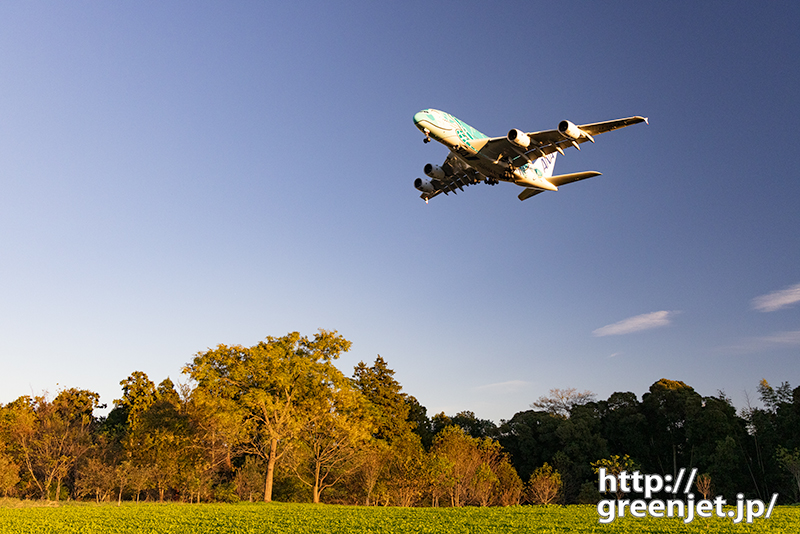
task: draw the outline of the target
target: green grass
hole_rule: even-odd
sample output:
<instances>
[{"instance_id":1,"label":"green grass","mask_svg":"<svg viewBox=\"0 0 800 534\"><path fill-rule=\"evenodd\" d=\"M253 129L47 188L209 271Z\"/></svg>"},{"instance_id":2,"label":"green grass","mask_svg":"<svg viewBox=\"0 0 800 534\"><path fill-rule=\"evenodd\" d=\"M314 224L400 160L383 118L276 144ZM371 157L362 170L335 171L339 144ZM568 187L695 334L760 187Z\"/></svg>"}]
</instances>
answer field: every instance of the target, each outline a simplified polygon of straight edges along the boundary
<instances>
[{"instance_id":1,"label":"green grass","mask_svg":"<svg viewBox=\"0 0 800 534\"><path fill-rule=\"evenodd\" d=\"M624 518L607 525L599 525L597 511L593 506L480 508L395 508L273 503L269 504L189 504L124 503L119 507L114 504L73 503L48 506L26 501L0 501L0 533L5 534L51 533L114 534L155 532L169 534L196 533L296 533L300 534L321 533L534 533L714 533L747 532L778 533L800 532L800 507L776 507L770 519L758 519L752 525L742 524L735 525L728 519L697 519L688 526L678 519Z\"/></svg>"}]
</instances>

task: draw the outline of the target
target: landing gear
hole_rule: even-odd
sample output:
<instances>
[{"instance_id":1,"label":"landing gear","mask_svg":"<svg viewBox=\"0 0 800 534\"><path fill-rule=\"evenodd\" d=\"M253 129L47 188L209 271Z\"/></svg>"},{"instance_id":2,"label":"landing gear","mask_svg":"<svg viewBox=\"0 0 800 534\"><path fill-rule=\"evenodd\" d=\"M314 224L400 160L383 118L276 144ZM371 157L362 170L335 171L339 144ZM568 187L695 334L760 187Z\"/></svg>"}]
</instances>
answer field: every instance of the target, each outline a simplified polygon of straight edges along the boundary
<instances>
[{"instance_id":1,"label":"landing gear","mask_svg":"<svg viewBox=\"0 0 800 534\"><path fill-rule=\"evenodd\" d=\"M431 140L430 135L429 137L430 132L426 127L423 131L424 135L425 133L425 137L422 141L426 144L430 142L431 142Z\"/></svg>"}]
</instances>

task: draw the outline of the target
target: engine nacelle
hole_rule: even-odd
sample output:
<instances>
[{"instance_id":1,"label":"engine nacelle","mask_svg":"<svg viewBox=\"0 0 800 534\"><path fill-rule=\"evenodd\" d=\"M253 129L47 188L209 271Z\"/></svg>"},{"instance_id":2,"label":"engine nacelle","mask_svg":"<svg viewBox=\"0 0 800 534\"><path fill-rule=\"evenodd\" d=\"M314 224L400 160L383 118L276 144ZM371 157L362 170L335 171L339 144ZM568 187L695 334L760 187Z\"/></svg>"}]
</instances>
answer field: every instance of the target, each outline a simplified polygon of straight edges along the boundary
<instances>
[{"instance_id":1,"label":"engine nacelle","mask_svg":"<svg viewBox=\"0 0 800 534\"><path fill-rule=\"evenodd\" d=\"M435 191L435 187L433 185L429 180L418 178L416 178L414 182L414 187L420 191L424 193L432 193Z\"/></svg>"},{"instance_id":2,"label":"engine nacelle","mask_svg":"<svg viewBox=\"0 0 800 534\"><path fill-rule=\"evenodd\" d=\"M507 139L513 144L521 148L525 149L529 147L530 143L530 139L527 134L517 129L511 129L507 135Z\"/></svg>"},{"instance_id":3,"label":"engine nacelle","mask_svg":"<svg viewBox=\"0 0 800 534\"><path fill-rule=\"evenodd\" d=\"M573 140L577 140L581 138L585 133L573 123L567 120L564 120L559 123L558 127L558 131L565 137Z\"/></svg>"},{"instance_id":4,"label":"engine nacelle","mask_svg":"<svg viewBox=\"0 0 800 534\"><path fill-rule=\"evenodd\" d=\"M438 179L445 179L445 173L443 169L439 166L428 163L424 167L424 173L431 178Z\"/></svg>"}]
</instances>

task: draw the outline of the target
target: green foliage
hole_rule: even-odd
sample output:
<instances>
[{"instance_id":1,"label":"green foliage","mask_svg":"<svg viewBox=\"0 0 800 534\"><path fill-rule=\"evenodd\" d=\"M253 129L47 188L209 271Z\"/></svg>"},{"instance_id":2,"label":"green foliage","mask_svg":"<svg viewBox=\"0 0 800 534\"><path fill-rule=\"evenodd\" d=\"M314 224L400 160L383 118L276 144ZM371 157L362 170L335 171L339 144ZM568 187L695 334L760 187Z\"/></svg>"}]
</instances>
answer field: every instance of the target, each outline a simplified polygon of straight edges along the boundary
<instances>
[{"instance_id":1,"label":"green foliage","mask_svg":"<svg viewBox=\"0 0 800 534\"><path fill-rule=\"evenodd\" d=\"M320 331L311 339L294 332L247 347L221 345L200 353L184 369L191 383L177 386L169 377L156 384L139 370L120 382L123 392L106 419L94 417L98 394L76 388L61 390L52 402L46 395L22 397L0 408L0 494L26 498L92 500L100 502L135 500L189 502L275 500L334 503L412 506L514 505L520 502L527 480L544 477L545 464L560 479L557 503L594 503L599 498L592 466L674 475L678 467L697 468L713 480L713 492L732 501L737 493L764 500L778 492L781 504L800 499L800 387L792 390L786 381L775 389L762 379L758 389L763 406L738 413L724 393L703 398L684 382L662 379L652 385L640 403L634 392L614 393L606 400L594 401L590 393L556 389L534 405L544 409L523 411L497 426L467 410L449 416L442 412L428 419L426 408L401 389L386 361L379 356L371 366L359 363L350 379L332 364L351 344L335 332Z\"/></svg>"},{"instance_id":2,"label":"green foliage","mask_svg":"<svg viewBox=\"0 0 800 534\"><path fill-rule=\"evenodd\" d=\"M279 338L267 337L265 341L251 347L219 345L216 349L198 354L184 370L196 383L195 395L199 403L230 414L229 422L242 430L236 437L242 452L260 457L266 462L266 476L263 500L271 501L276 463L296 444L303 445L298 457L313 457L316 463L333 468L337 462L330 463L330 447L320 443L326 430L341 436L345 428L335 408L345 403L348 411L357 401L350 398L351 385L331 362L350 348L351 342L334 332L320 330L311 340L294 332ZM313 486L315 502L326 483L315 469ZM296 458L296 464L304 463Z\"/></svg>"},{"instance_id":3,"label":"green foliage","mask_svg":"<svg viewBox=\"0 0 800 534\"><path fill-rule=\"evenodd\" d=\"M394 534L406 532L443 533L531 534L545 532L588 534L601 531L605 533L714 534L743 533L781 534L800 531L800 508L777 506L769 519L757 520L751 525L743 524L733 525L729 518L696 519L686 526L681 519L623 517L599 529L596 506L533 506L498 508L407 508L385 507L319 506L307 504L204 504L189 506L173 504L71 505L56 507L40 507L20 506L16 503L4 506L0 500L0 520L4 534L27 534L31 532L56 532L66 534L123 534L149 532L204 534L251 533L276 534L290 532L298 534L349 534L355 532L368 532L374 534Z\"/></svg>"},{"instance_id":4,"label":"green foliage","mask_svg":"<svg viewBox=\"0 0 800 534\"><path fill-rule=\"evenodd\" d=\"M800 448L796 448L791 451L779 445L776 452L776 457L780 465L791 474L796 484L797 490L795 497L796 501L800 492Z\"/></svg>"},{"instance_id":5,"label":"green foliage","mask_svg":"<svg viewBox=\"0 0 800 534\"><path fill-rule=\"evenodd\" d=\"M591 463L592 471L597 474L601 468L605 469L607 473L614 475L618 480L617 485L616 498L621 500L624 496L619 476L624 471L630 473L638 469L638 465L627 455L621 457L618 455L613 455L608 458L604 458Z\"/></svg>"},{"instance_id":6,"label":"green foliage","mask_svg":"<svg viewBox=\"0 0 800 534\"><path fill-rule=\"evenodd\" d=\"M531 476L527 486L528 499L531 503L545 505L554 503L562 487L562 482L560 474L551 467L548 463L544 463L541 467L537 468Z\"/></svg>"},{"instance_id":7,"label":"green foliage","mask_svg":"<svg viewBox=\"0 0 800 534\"><path fill-rule=\"evenodd\" d=\"M20 468L11 458L2 452L4 448L1 441L0 444L0 494L7 498L13 489L20 480L19 474Z\"/></svg>"},{"instance_id":8,"label":"green foliage","mask_svg":"<svg viewBox=\"0 0 800 534\"><path fill-rule=\"evenodd\" d=\"M355 368L353 376L357 387L374 408L373 415L376 422L374 437L389 442L411 431L412 425L408 420L410 411L410 406L406 401L407 394L402 393L402 387L393 377L394 371L390 369L384 359L378 355L373 366L368 368L362 361Z\"/></svg>"},{"instance_id":9,"label":"green foliage","mask_svg":"<svg viewBox=\"0 0 800 534\"><path fill-rule=\"evenodd\" d=\"M457 507L472 504L486 506L494 501L499 480L495 471L501 463L505 462L506 458L499 443L489 438L480 439L469 436L459 426L449 426L436 435L431 452L437 458L442 460L438 473L436 484L440 489L445 489L449 495L451 506Z\"/></svg>"},{"instance_id":10,"label":"green foliage","mask_svg":"<svg viewBox=\"0 0 800 534\"><path fill-rule=\"evenodd\" d=\"M46 396L22 397L5 407L3 419L3 432L12 444L11 451L14 457L10 463L22 466L25 481L29 489L36 492L41 499L60 499L65 496L64 480L72 478L75 467L91 447L92 433L95 421L91 414L93 408L97 407L98 394L78 389L61 391L53 401L49 401Z\"/></svg>"}]
</instances>

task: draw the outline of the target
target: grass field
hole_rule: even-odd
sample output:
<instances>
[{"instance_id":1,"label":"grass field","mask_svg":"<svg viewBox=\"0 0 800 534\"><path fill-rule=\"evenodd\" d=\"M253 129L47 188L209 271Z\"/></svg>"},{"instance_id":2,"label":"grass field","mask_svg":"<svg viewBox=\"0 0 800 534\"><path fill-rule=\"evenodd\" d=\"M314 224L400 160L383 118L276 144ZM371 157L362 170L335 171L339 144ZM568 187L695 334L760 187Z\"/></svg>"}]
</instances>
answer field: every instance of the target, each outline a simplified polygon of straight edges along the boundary
<instances>
[{"instance_id":1,"label":"grass field","mask_svg":"<svg viewBox=\"0 0 800 534\"><path fill-rule=\"evenodd\" d=\"M698 519L686 526L681 520L648 518L643 519L623 518L607 525L598 524L597 510L591 506L543 507L533 506L501 508L395 508L297 504L187 504L125 503L121 506L106 504L73 503L50 506L30 502L5 500L0 503L0 531L4 534L53 533L107 533L111 534L156 532L170 534L197 533L367 533L567 533L728 533L732 532L789 533L800 532L800 507L776 507L770 519L756 520L752 525L742 524L735 525L728 519Z\"/></svg>"}]
</instances>

